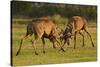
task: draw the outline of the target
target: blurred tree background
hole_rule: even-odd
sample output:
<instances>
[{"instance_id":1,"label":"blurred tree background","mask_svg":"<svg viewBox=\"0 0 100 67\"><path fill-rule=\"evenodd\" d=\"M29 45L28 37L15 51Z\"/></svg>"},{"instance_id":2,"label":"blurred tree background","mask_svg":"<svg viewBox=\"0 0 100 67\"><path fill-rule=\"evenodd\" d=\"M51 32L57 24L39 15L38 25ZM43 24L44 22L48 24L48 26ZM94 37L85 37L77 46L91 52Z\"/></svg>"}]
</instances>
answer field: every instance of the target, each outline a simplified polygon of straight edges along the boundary
<instances>
[{"instance_id":1,"label":"blurred tree background","mask_svg":"<svg viewBox=\"0 0 100 67\"><path fill-rule=\"evenodd\" d=\"M67 18L69 18L76 15L82 16L89 20L95 20L96 22L97 18L96 20L97 16L97 6L91 5L82 5L68 4L60 4L48 3L34 2L29 2L25 1L27 2L23 1L11 1L11 9L12 17L15 18L35 18L43 16L50 16L54 18L54 20L55 18L57 22L65 22Z\"/></svg>"}]
</instances>

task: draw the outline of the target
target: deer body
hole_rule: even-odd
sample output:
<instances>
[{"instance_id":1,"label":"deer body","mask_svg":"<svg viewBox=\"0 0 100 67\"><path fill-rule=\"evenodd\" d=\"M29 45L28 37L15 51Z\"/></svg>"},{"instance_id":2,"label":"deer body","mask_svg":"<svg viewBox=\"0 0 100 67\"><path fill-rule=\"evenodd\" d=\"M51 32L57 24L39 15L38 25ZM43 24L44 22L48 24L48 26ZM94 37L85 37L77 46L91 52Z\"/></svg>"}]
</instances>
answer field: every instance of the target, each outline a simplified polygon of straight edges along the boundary
<instances>
[{"instance_id":1,"label":"deer body","mask_svg":"<svg viewBox=\"0 0 100 67\"><path fill-rule=\"evenodd\" d=\"M84 46L84 34L79 31L83 30L89 35L93 48L94 46L94 44L91 37L90 33L88 32L88 28L86 19L82 17L78 16L74 16L70 19L69 20L67 26L64 32L63 33L63 37L62 38L64 41L64 43L62 47L65 47L63 46L67 43L69 46L69 37L70 39L73 35L74 37L74 48L76 48L76 34L79 33L83 38L83 48Z\"/></svg>"},{"instance_id":2,"label":"deer body","mask_svg":"<svg viewBox=\"0 0 100 67\"><path fill-rule=\"evenodd\" d=\"M33 33L34 35L34 40L32 40L32 44L34 45L32 45L35 51L35 54L38 55L37 51L36 50L36 46L35 48L36 44L36 43L40 37L42 39L43 47L43 53L45 53L45 42L44 38L48 38L53 44L53 47L56 47L54 45L56 40L57 44L58 42L60 46L60 44L58 40L57 41L58 33L56 29L56 24L53 24L55 23L51 20L46 18L47 19L43 18L40 18L42 19L34 20L30 23L27 25L27 32L24 38L21 39L21 42L18 50L16 54L16 57L18 55L21 49L22 44L24 39L26 39L30 34L30 37Z\"/></svg>"}]
</instances>

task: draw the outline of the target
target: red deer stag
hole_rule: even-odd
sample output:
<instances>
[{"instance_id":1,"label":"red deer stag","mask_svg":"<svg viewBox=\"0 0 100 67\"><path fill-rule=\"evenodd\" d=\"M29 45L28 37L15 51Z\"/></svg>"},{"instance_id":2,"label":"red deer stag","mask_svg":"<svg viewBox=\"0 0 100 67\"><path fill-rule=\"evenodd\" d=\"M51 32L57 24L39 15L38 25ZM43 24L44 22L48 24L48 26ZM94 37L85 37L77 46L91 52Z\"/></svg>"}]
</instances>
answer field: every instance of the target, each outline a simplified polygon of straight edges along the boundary
<instances>
[{"instance_id":1,"label":"red deer stag","mask_svg":"<svg viewBox=\"0 0 100 67\"><path fill-rule=\"evenodd\" d=\"M36 46L35 48L36 43L40 37L42 39L43 47L43 53L45 53L45 42L44 38L48 38L53 44L54 49L55 47L54 43L55 45L55 41L60 45L60 44L57 38L59 36L56 28L57 27L53 20L43 17L42 18L36 19L34 19L31 23L27 25L27 31L25 37L21 39L20 45L18 50L16 54L16 57L18 55L21 49L22 44L24 39L26 39L30 34L30 37L33 33L35 38L36 39L32 40L32 44L34 45L32 45L34 49L36 55L38 55L37 51L36 50ZM60 47L61 47L62 46L60 46ZM62 50L63 50L63 49L62 48Z\"/></svg>"},{"instance_id":2,"label":"red deer stag","mask_svg":"<svg viewBox=\"0 0 100 67\"><path fill-rule=\"evenodd\" d=\"M94 42L93 44L92 38L90 34L87 29L88 25L87 24L87 20L83 17L77 16L73 16L73 17L69 19L67 26L64 32L63 31L63 36L61 36L61 39L64 40L64 44L62 45L62 49L66 43L69 45L69 39L73 37L71 36L74 36L74 50L76 47L76 34L79 33L83 38L83 48L84 46L84 34L81 32L79 31L83 30L89 35L93 48L94 46Z\"/></svg>"}]
</instances>

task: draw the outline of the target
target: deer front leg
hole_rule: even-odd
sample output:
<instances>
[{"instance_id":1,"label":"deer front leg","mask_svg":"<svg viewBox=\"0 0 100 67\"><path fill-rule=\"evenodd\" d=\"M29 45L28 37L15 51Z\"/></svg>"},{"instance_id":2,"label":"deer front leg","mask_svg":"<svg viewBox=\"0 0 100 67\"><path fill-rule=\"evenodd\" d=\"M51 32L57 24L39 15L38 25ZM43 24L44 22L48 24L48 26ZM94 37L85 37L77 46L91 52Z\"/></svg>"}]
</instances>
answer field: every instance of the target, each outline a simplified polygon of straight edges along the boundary
<instances>
[{"instance_id":1,"label":"deer front leg","mask_svg":"<svg viewBox=\"0 0 100 67\"><path fill-rule=\"evenodd\" d=\"M55 38L56 42L57 42L61 49L59 50L62 50L64 53L65 51L61 45L57 38Z\"/></svg>"},{"instance_id":2,"label":"deer front leg","mask_svg":"<svg viewBox=\"0 0 100 67\"><path fill-rule=\"evenodd\" d=\"M45 42L44 37L40 38L42 39L43 47L43 53L45 53Z\"/></svg>"}]
</instances>

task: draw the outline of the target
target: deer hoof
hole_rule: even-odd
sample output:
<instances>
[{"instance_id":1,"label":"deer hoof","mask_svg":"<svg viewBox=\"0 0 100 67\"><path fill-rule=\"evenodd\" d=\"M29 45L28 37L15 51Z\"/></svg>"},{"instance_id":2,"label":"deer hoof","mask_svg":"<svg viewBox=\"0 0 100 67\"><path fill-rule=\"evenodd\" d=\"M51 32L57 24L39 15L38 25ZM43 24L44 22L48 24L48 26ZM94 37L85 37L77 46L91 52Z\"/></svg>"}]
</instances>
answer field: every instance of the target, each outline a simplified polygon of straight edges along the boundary
<instances>
[{"instance_id":1,"label":"deer hoof","mask_svg":"<svg viewBox=\"0 0 100 67\"><path fill-rule=\"evenodd\" d=\"M55 48L57 47L53 46L54 49L57 49Z\"/></svg>"},{"instance_id":2,"label":"deer hoof","mask_svg":"<svg viewBox=\"0 0 100 67\"><path fill-rule=\"evenodd\" d=\"M18 56L18 53L15 55Z\"/></svg>"},{"instance_id":3,"label":"deer hoof","mask_svg":"<svg viewBox=\"0 0 100 67\"><path fill-rule=\"evenodd\" d=\"M45 51L42 52L45 54Z\"/></svg>"},{"instance_id":4,"label":"deer hoof","mask_svg":"<svg viewBox=\"0 0 100 67\"><path fill-rule=\"evenodd\" d=\"M19 50L16 54L17 57L19 54Z\"/></svg>"},{"instance_id":5,"label":"deer hoof","mask_svg":"<svg viewBox=\"0 0 100 67\"><path fill-rule=\"evenodd\" d=\"M92 42L92 47L94 47L94 44Z\"/></svg>"},{"instance_id":6,"label":"deer hoof","mask_svg":"<svg viewBox=\"0 0 100 67\"><path fill-rule=\"evenodd\" d=\"M35 55L38 55L37 51L36 53L35 51Z\"/></svg>"}]
</instances>

